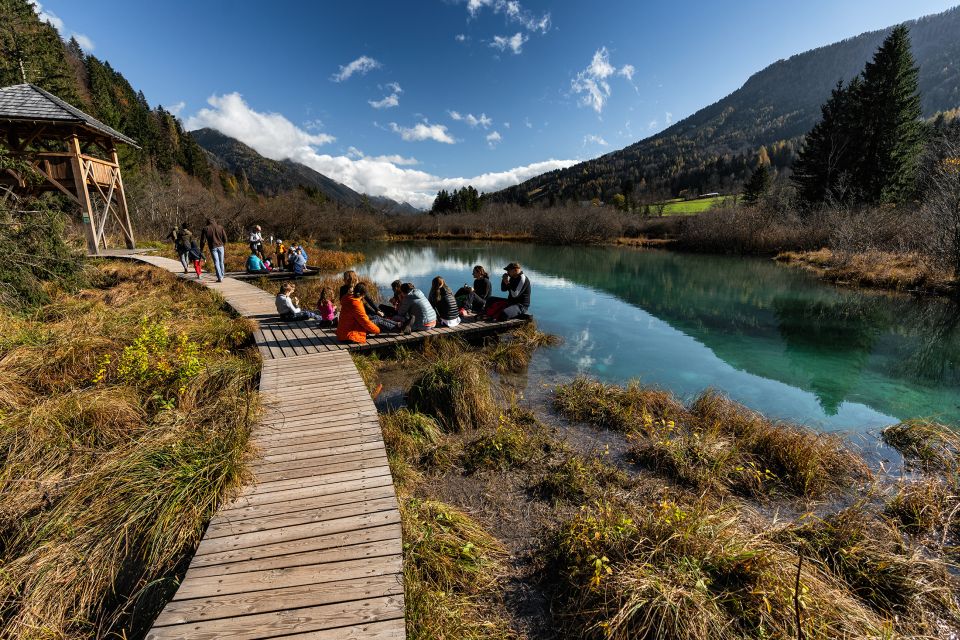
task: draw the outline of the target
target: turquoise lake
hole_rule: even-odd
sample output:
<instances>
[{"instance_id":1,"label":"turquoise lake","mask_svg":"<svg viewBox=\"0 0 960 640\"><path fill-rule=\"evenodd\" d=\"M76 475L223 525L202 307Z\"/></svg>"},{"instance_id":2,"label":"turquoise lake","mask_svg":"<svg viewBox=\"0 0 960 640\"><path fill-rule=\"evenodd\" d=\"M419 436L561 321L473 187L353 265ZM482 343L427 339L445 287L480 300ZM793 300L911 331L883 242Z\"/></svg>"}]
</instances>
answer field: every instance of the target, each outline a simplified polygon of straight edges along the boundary
<instances>
[{"instance_id":1,"label":"turquoise lake","mask_svg":"<svg viewBox=\"0 0 960 640\"><path fill-rule=\"evenodd\" d=\"M431 278L440 274L454 289L470 281L472 265L481 264L490 272L496 294L504 265L518 260L533 283L532 313L541 329L564 338L563 346L538 351L527 373L527 392L534 393L581 373L619 384L632 379L666 388L687 400L710 387L772 417L790 420L827 430L867 431L911 417L930 417L953 424L960 424L960 308L953 302L840 288L825 284L806 272L761 259L697 255L625 248L546 247L529 244L436 242L364 245L366 261L356 268L385 288L396 277L428 290Z\"/></svg>"}]
</instances>

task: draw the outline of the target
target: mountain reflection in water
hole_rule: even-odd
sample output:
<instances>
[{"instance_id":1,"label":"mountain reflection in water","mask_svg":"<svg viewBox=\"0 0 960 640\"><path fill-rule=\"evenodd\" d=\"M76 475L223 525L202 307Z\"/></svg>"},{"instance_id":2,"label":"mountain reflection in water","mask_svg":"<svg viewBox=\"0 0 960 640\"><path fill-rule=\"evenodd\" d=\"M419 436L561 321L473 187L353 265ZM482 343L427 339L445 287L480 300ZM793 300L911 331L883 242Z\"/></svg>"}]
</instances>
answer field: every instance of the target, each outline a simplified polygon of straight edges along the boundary
<instances>
[{"instance_id":1,"label":"mountain reflection in water","mask_svg":"<svg viewBox=\"0 0 960 640\"><path fill-rule=\"evenodd\" d=\"M360 246L368 260L357 269L385 287L397 277L427 289L433 276L442 275L453 288L470 281L473 264L485 265L497 290L503 265L518 260L533 283L533 313L542 329L564 337L564 346L540 351L531 365L530 380L552 382L581 372L615 383L637 378L688 398L711 386L769 415L831 429L862 429L881 426L903 418L924 416L960 423L960 308L952 302L843 289L821 283L807 273L762 260L622 248L547 247L529 244L440 242Z\"/></svg>"}]
</instances>

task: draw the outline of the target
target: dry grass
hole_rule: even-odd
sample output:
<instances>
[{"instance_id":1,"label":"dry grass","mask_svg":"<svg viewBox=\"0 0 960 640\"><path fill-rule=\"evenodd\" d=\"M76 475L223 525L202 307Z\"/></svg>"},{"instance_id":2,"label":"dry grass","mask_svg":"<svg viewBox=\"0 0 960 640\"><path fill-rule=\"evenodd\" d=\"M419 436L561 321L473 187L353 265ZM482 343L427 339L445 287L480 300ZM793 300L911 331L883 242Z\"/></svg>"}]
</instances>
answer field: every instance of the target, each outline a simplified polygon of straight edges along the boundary
<instances>
[{"instance_id":1,"label":"dry grass","mask_svg":"<svg viewBox=\"0 0 960 640\"><path fill-rule=\"evenodd\" d=\"M507 623L500 611L490 604L492 590L496 588L506 554L501 544L465 513L443 503L431 500L406 499L401 504L404 543L404 580L407 634L408 638L426 640L507 638L512 637Z\"/></svg>"},{"instance_id":2,"label":"dry grass","mask_svg":"<svg viewBox=\"0 0 960 640\"><path fill-rule=\"evenodd\" d=\"M786 538L801 541L804 552L816 558L845 583L847 589L881 616L896 620L900 631L908 636L939 637L945 624L955 629L960 621L960 614L955 597L960 584L941 560L930 557L920 546L910 546L892 521L873 512L867 505L859 503L826 517L788 527L782 533Z\"/></svg>"},{"instance_id":3,"label":"dry grass","mask_svg":"<svg viewBox=\"0 0 960 640\"><path fill-rule=\"evenodd\" d=\"M640 386L638 382L631 382L625 387L605 384L580 375L571 382L557 387L554 396L554 407L562 414L571 419L622 432L631 432L643 424L645 415L654 420L677 421L686 415L686 408L668 391Z\"/></svg>"},{"instance_id":4,"label":"dry grass","mask_svg":"<svg viewBox=\"0 0 960 640\"><path fill-rule=\"evenodd\" d=\"M535 322L532 320L488 345L482 352L483 357L487 360L488 366L498 373L521 372L526 369L534 353L538 348L558 345L563 341L557 336L544 333L538 330Z\"/></svg>"},{"instance_id":5,"label":"dry grass","mask_svg":"<svg viewBox=\"0 0 960 640\"><path fill-rule=\"evenodd\" d=\"M667 493L661 498L598 499L555 529L547 539L548 570L565 636L610 639L692 639L799 638L797 605L804 638L941 637L958 622L954 593L959 585L942 562L925 558L918 549L905 546L899 533L883 518L857 506L820 520L802 521L777 529L745 507ZM797 589L799 554L804 556Z\"/></svg>"},{"instance_id":6,"label":"dry grass","mask_svg":"<svg viewBox=\"0 0 960 640\"><path fill-rule=\"evenodd\" d=\"M949 426L926 420L911 420L885 428L881 433L882 441L899 451L904 457L907 463L928 472L936 472L952 475L960 474L960 433Z\"/></svg>"},{"instance_id":7,"label":"dry grass","mask_svg":"<svg viewBox=\"0 0 960 640\"><path fill-rule=\"evenodd\" d=\"M918 253L904 253L874 250L853 253L824 249L796 252L792 251L782 252L775 257L779 261L807 268L829 281L865 287L904 291L917 291L937 293L950 293L956 285L949 273L939 268L930 259Z\"/></svg>"},{"instance_id":8,"label":"dry grass","mask_svg":"<svg viewBox=\"0 0 960 640\"><path fill-rule=\"evenodd\" d=\"M91 266L91 287L74 296L60 293L27 320L2 319L5 337L0 354L0 379L21 382L3 386L0 419L0 545L3 569L0 579L0 636L24 638L86 638L128 633L148 622L149 615L130 618L133 607L157 605L158 594L170 588L168 574L198 541L206 521L246 476L247 434L258 407L255 389L259 361L235 350L251 341L250 323L229 316L215 297L142 265L116 263Z\"/></svg>"},{"instance_id":9,"label":"dry grass","mask_svg":"<svg viewBox=\"0 0 960 640\"><path fill-rule=\"evenodd\" d=\"M657 389L647 389L634 382L623 388L580 377L570 383L558 386L554 398L554 406L566 417L627 433L632 444L631 455L635 461L689 486L700 488L728 488L743 494L755 496L782 493L811 498L821 497L869 476L865 462L851 451L841 438L795 425L774 422L712 391L707 391L686 408L671 393Z\"/></svg>"},{"instance_id":10,"label":"dry grass","mask_svg":"<svg viewBox=\"0 0 960 640\"><path fill-rule=\"evenodd\" d=\"M460 353L439 359L424 366L414 380L407 393L407 402L413 410L427 414L435 418L445 431L458 432L482 428L493 423L497 415L497 409L491 389L490 377L481 359L469 353Z\"/></svg>"}]
</instances>

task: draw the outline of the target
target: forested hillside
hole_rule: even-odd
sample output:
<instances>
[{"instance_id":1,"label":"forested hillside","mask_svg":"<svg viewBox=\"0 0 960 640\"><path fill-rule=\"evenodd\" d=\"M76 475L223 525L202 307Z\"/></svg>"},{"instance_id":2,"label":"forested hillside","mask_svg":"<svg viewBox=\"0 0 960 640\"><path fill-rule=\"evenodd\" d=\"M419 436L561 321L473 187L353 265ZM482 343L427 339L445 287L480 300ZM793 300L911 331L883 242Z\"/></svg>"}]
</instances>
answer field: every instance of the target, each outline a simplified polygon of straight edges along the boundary
<instances>
[{"instance_id":1,"label":"forested hillside","mask_svg":"<svg viewBox=\"0 0 960 640\"><path fill-rule=\"evenodd\" d=\"M414 213L415 209L386 198L365 196L299 163L269 160L238 141L211 130L185 132L180 121L161 106L151 107L143 93L137 90L110 63L84 52L74 38L64 42L55 28L39 19L35 9L27 0L0 0L0 87L29 82L55 94L140 143L140 150L122 144L119 152L127 185L134 199L131 205L137 226L160 224L161 217L181 218L184 206L210 211L250 207L226 202L223 198L272 196L301 187L314 203L369 208L390 212Z\"/></svg>"},{"instance_id":2,"label":"forested hillside","mask_svg":"<svg viewBox=\"0 0 960 640\"><path fill-rule=\"evenodd\" d=\"M124 147L119 150L129 180L135 180L145 172L154 169L164 173L178 167L207 185L211 183L211 171L204 153L188 133L184 132L178 120L161 107L151 108L142 92L136 91L124 77L107 62L84 53L75 39L64 42L54 27L39 20L32 5L25 0L0 0L0 86L29 82L47 90L94 116L106 124L138 141L141 150Z\"/></svg>"},{"instance_id":3,"label":"forested hillside","mask_svg":"<svg viewBox=\"0 0 960 640\"><path fill-rule=\"evenodd\" d=\"M277 161L262 156L249 146L214 129L204 128L189 133L200 146L210 154L213 163L233 176L237 176L240 188L252 187L255 192L264 195L276 195L299 187L315 197L355 207L371 207L381 211L397 213L417 213L416 209L406 203L400 204L390 198L366 196L302 164L289 160Z\"/></svg>"},{"instance_id":4,"label":"forested hillside","mask_svg":"<svg viewBox=\"0 0 960 640\"><path fill-rule=\"evenodd\" d=\"M776 62L750 77L740 89L656 135L596 159L542 175L488 197L495 201L556 203L570 200L607 199L620 192L641 200L715 191L736 192L756 165L758 155L766 154L772 167L782 172L792 164L803 138L820 117L820 109L839 80L849 80L858 74L891 29L868 33ZM919 81L924 116L929 117L960 107L960 7L907 23L913 45L913 52L920 69Z\"/></svg>"}]
</instances>

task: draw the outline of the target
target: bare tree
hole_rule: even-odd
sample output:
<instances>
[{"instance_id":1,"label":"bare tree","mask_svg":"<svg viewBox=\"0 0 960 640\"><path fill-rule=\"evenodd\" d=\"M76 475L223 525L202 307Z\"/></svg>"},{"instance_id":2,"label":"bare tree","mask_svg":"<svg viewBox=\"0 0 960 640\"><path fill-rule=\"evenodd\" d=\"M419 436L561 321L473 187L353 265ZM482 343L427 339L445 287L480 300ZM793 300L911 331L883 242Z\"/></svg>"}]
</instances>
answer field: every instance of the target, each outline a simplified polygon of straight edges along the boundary
<instances>
[{"instance_id":1,"label":"bare tree","mask_svg":"<svg viewBox=\"0 0 960 640\"><path fill-rule=\"evenodd\" d=\"M960 127L951 127L951 131L946 133L931 145L923 181L925 192L924 207L934 233L932 248L941 262L951 269L955 280L960 281Z\"/></svg>"}]
</instances>

